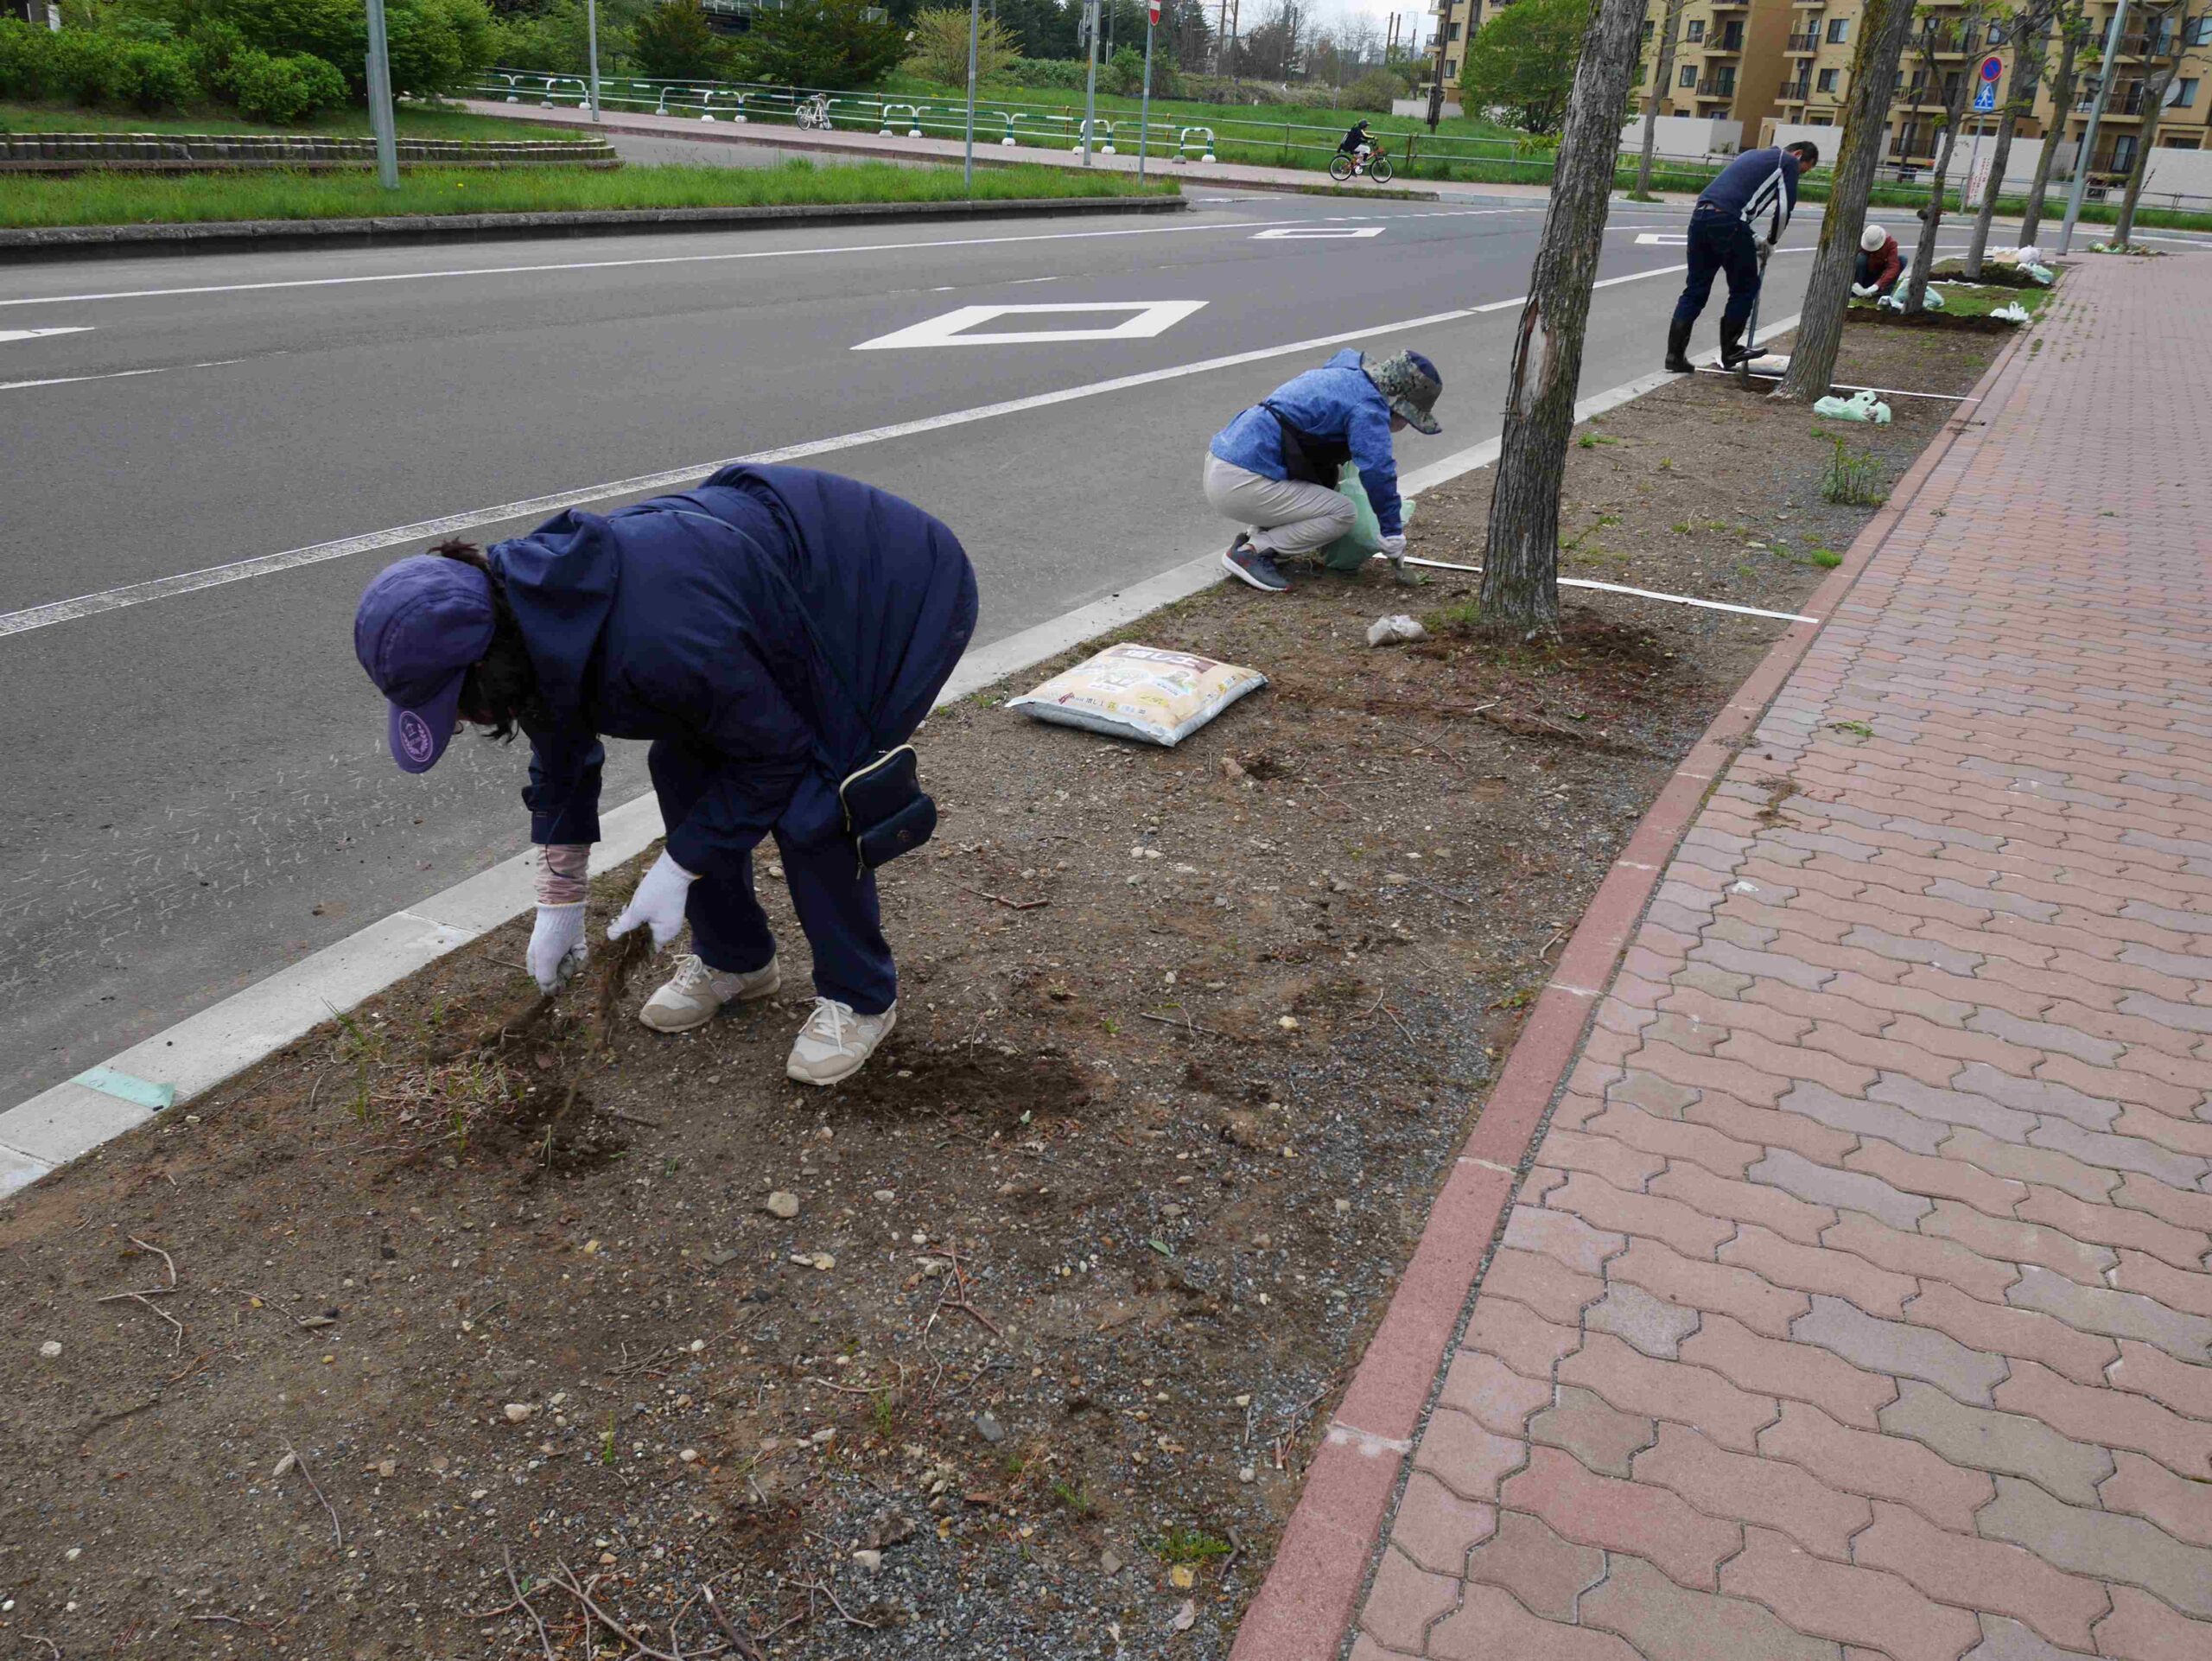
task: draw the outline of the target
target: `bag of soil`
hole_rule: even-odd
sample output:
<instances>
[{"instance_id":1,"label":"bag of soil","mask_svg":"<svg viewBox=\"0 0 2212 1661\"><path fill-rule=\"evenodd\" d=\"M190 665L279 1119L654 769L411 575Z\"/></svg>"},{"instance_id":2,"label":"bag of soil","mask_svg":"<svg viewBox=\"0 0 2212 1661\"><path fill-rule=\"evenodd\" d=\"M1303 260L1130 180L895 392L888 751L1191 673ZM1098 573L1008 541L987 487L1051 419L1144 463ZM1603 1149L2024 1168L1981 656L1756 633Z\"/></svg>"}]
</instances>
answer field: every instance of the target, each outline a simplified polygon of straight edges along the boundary
<instances>
[{"instance_id":1,"label":"bag of soil","mask_svg":"<svg viewBox=\"0 0 2212 1661\"><path fill-rule=\"evenodd\" d=\"M1342 468L1336 488L1352 503L1355 513L1354 528L1321 550L1319 558L1325 569L1344 573L1356 573L1381 551L1382 539L1378 519L1366 494L1357 466L1348 462ZM1411 500L1402 503L1402 518L1409 525L1414 506Z\"/></svg>"},{"instance_id":2,"label":"bag of soil","mask_svg":"<svg viewBox=\"0 0 2212 1661\"><path fill-rule=\"evenodd\" d=\"M1007 706L1040 720L1171 748L1206 724L1233 703L1268 683L1257 671L1191 654L1126 643L1114 646L1055 677L1027 695L1009 701Z\"/></svg>"}]
</instances>

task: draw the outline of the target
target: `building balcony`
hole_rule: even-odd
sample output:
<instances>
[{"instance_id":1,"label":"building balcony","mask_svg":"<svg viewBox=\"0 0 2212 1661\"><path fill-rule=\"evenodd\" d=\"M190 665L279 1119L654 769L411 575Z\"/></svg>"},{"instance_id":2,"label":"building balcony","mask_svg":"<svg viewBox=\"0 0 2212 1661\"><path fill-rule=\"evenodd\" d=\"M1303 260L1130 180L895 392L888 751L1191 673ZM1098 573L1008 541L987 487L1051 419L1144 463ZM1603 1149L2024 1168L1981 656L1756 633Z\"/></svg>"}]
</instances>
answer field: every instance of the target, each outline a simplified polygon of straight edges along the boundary
<instances>
[{"instance_id":1,"label":"building balcony","mask_svg":"<svg viewBox=\"0 0 2212 1661\"><path fill-rule=\"evenodd\" d=\"M1794 80L1784 80L1781 84L1777 95L1778 101L1801 103L1808 100L1812 83L1808 78Z\"/></svg>"},{"instance_id":2,"label":"building balcony","mask_svg":"<svg viewBox=\"0 0 2212 1661\"><path fill-rule=\"evenodd\" d=\"M1735 85L1708 81L1701 83L1694 90L1694 98L1700 102L1710 100L1730 101L1736 98L1737 89Z\"/></svg>"},{"instance_id":3,"label":"building balcony","mask_svg":"<svg viewBox=\"0 0 2212 1661\"><path fill-rule=\"evenodd\" d=\"M1791 54L1810 55L1816 53L1821 44L1821 37L1817 30L1789 35L1785 40L1785 52Z\"/></svg>"}]
</instances>

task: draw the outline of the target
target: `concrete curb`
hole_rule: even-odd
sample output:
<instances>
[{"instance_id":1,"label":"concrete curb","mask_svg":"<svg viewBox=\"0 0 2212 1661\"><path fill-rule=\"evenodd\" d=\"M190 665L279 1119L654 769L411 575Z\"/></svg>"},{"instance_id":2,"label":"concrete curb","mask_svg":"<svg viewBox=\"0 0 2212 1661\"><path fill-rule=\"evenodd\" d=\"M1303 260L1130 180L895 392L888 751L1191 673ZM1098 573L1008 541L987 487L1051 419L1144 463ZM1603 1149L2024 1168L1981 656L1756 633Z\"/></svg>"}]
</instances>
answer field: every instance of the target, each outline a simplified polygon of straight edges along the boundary
<instances>
[{"instance_id":1,"label":"concrete curb","mask_svg":"<svg viewBox=\"0 0 2212 1661\"><path fill-rule=\"evenodd\" d=\"M403 216L339 220L218 221L197 224L62 226L0 231L0 263L286 249L398 245L443 242L658 232L676 230L716 231L843 224L1156 213L1187 211L1189 204L1179 195L907 203L803 204L746 207L618 210L537 213Z\"/></svg>"},{"instance_id":2,"label":"concrete curb","mask_svg":"<svg viewBox=\"0 0 2212 1661\"><path fill-rule=\"evenodd\" d=\"M1336 1661L1350 1632L1434 1393L1480 1285L1481 1276L1548 1115L1674 850L1719 780L1810 646L1822 624L1790 624L1681 761L1599 888L1529 1018L1434 1203L1414 1253L1316 1454L1269 1573L1242 1621L1230 1661ZM1982 402L2015 360L2024 334L2015 334L1974 389L1974 399L1950 418L1804 605L1812 614L1828 619L1889 538L1904 512L1969 426L1982 421Z\"/></svg>"},{"instance_id":3,"label":"concrete curb","mask_svg":"<svg viewBox=\"0 0 2212 1661\"><path fill-rule=\"evenodd\" d=\"M518 917L534 903L533 855L507 860L327 947L0 1114L0 1197L15 1191L158 1114L162 1106L194 1098L430 962ZM940 704L952 702L1221 581L1218 553L1210 551L1071 612L965 654L943 692ZM664 834L656 801L647 794L605 813L589 869L596 875L632 859ZM1408 474L1401 483L1408 496L1494 461L1499 446L1492 440ZM1673 378L1661 372L1594 396L1577 405L1578 421L1617 406Z\"/></svg>"}]
</instances>

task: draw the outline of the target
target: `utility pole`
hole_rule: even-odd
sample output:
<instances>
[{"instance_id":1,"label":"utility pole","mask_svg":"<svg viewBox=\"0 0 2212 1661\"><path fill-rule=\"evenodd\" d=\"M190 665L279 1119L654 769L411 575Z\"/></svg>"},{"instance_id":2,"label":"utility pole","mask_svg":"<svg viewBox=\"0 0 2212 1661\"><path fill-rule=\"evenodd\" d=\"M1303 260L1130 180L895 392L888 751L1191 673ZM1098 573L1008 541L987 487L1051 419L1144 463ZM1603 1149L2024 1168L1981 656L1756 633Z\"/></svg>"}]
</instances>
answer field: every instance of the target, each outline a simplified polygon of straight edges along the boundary
<instances>
[{"instance_id":1,"label":"utility pole","mask_svg":"<svg viewBox=\"0 0 2212 1661\"><path fill-rule=\"evenodd\" d=\"M2101 121L2116 72L2115 58L2127 7L2127 0L2119 0L2107 33L2096 93L2079 149L2075 156L2074 172L2057 252L2062 256L2068 252L2083 197L2089 167Z\"/></svg>"},{"instance_id":2,"label":"utility pole","mask_svg":"<svg viewBox=\"0 0 2212 1661\"><path fill-rule=\"evenodd\" d=\"M963 177L965 193L972 199L980 16L980 0L971 0L970 36L968 59Z\"/></svg>"},{"instance_id":3,"label":"utility pole","mask_svg":"<svg viewBox=\"0 0 2212 1661\"><path fill-rule=\"evenodd\" d=\"M590 102L593 121L596 123L601 119L601 107L598 43L596 23L596 0L587 0Z\"/></svg>"},{"instance_id":4,"label":"utility pole","mask_svg":"<svg viewBox=\"0 0 2212 1661\"><path fill-rule=\"evenodd\" d=\"M1427 124L1432 136L1436 132L1441 118L1444 100L1445 55L1452 7L1450 0L1443 0L1444 10L1437 22L1433 85L1430 94L1427 115Z\"/></svg>"},{"instance_id":5,"label":"utility pole","mask_svg":"<svg viewBox=\"0 0 2212 1661\"><path fill-rule=\"evenodd\" d=\"M378 179L381 188L391 191L398 188L395 120L392 105L384 0L366 0L368 31L366 61L367 94L377 150Z\"/></svg>"},{"instance_id":6,"label":"utility pole","mask_svg":"<svg viewBox=\"0 0 2212 1661\"><path fill-rule=\"evenodd\" d=\"M1088 38L1088 67L1083 156L1083 165L1087 168L1091 165L1096 113L1096 88L1098 52L1099 0L1085 0L1085 22Z\"/></svg>"},{"instance_id":7,"label":"utility pole","mask_svg":"<svg viewBox=\"0 0 2212 1661\"><path fill-rule=\"evenodd\" d=\"M1148 117L1155 30L1160 11L1160 0L1148 0L1145 56L1141 104L1139 148L1138 182L1141 190L1145 181L1148 135Z\"/></svg>"}]
</instances>

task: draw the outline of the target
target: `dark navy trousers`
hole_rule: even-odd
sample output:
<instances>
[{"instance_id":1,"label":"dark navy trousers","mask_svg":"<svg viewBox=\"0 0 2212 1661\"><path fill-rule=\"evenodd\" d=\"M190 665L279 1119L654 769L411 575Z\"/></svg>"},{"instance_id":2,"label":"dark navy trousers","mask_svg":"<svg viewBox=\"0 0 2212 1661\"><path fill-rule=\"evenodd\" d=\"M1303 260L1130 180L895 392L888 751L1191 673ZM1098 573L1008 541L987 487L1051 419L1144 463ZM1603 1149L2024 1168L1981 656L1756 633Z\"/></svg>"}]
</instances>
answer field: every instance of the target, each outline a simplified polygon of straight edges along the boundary
<instances>
[{"instance_id":1,"label":"dark navy trousers","mask_svg":"<svg viewBox=\"0 0 2212 1661\"><path fill-rule=\"evenodd\" d=\"M1688 277L1673 315L1677 323L1694 322L1707 303L1715 277L1725 272L1729 293L1723 312L1723 323L1739 328L1748 320L1761 283L1755 233L1739 214L1700 207L1693 212L1688 232Z\"/></svg>"},{"instance_id":2,"label":"dark navy trousers","mask_svg":"<svg viewBox=\"0 0 2212 1661\"><path fill-rule=\"evenodd\" d=\"M816 849L796 846L779 832L775 838L793 906L813 955L815 990L864 1015L882 1014L896 1000L896 972L891 949L882 932L878 891L874 873L860 869L854 846L841 836ZM764 967L776 953L776 941L754 894L750 853L734 873L726 876L703 875L690 888L686 907L695 952L711 968L728 973L747 973ZM664 740L652 744L648 765L665 824L680 825L709 786L720 760Z\"/></svg>"}]
</instances>

